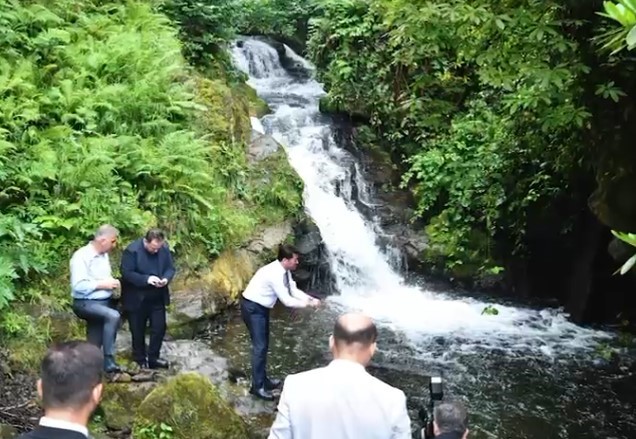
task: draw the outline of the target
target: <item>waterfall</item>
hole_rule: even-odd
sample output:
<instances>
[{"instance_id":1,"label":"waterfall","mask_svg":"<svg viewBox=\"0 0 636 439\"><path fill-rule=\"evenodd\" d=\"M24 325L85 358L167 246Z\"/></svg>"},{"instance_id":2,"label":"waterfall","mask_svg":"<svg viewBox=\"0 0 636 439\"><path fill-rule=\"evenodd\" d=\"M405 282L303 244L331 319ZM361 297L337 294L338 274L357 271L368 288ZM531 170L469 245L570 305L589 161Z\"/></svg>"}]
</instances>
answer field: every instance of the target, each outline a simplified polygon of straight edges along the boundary
<instances>
[{"instance_id":1,"label":"waterfall","mask_svg":"<svg viewBox=\"0 0 636 439\"><path fill-rule=\"evenodd\" d=\"M304 202L306 210L319 228L325 244L338 293L328 298L328 306L341 310L360 310L372 316L378 323L405 335L418 354L429 355L432 350L454 351L467 353L479 350L503 349L512 354L554 356L590 350L602 339L609 338L610 334L578 326L568 321L567 316L557 309L539 310L495 303L499 315L482 315L488 303L468 297L430 291L418 285L409 285L394 267L394 254L383 250L378 243L379 226L371 219L365 218L357 208L357 203L373 206L372 198L355 158L334 141L332 120L318 111L319 100L325 93L321 85L308 74L300 77L282 67L279 52L265 42L255 38L246 38L232 47L235 65L249 75L249 83L269 105L273 112L261 118L259 127L279 141L284 146L290 162L305 183ZM312 66L285 45L286 60L311 73ZM443 348L436 347L440 338L444 339Z\"/></svg>"}]
</instances>

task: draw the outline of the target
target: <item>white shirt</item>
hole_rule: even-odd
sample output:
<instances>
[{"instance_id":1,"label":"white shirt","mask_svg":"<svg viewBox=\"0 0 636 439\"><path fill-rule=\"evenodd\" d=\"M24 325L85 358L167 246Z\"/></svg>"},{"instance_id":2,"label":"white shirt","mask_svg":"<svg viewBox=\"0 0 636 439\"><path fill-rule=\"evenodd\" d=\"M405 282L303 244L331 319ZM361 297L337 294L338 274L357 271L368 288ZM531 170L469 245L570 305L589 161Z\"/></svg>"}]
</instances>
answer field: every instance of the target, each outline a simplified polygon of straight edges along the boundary
<instances>
[{"instance_id":1,"label":"white shirt","mask_svg":"<svg viewBox=\"0 0 636 439\"><path fill-rule=\"evenodd\" d=\"M289 271L285 270L281 263L276 260L258 269L248 284L243 293L243 297L268 308L273 308L278 298L286 306L299 308L306 307L308 301L311 297L298 289ZM289 288L287 287L285 277L289 282Z\"/></svg>"},{"instance_id":2,"label":"white shirt","mask_svg":"<svg viewBox=\"0 0 636 439\"><path fill-rule=\"evenodd\" d=\"M114 292L109 289L97 289L97 283L101 280L112 277L112 272L109 257L107 253L99 254L95 249L91 242L75 251L70 261L70 270L72 297L79 299L90 299L97 300L110 298Z\"/></svg>"},{"instance_id":3,"label":"white shirt","mask_svg":"<svg viewBox=\"0 0 636 439\"><path fill-rule=\"evenodd\" d=\"M270 430L268 439L411 439L411 425L407 410L405 394L400 390L389 385L367 373L362 365L348 360L334 360L328 366L288 376L285 380L283 389L279 403L277 416Z\"/></svg>"},{"instance_id":4,"label":"white shirt","mask_svg":"<svg viewBox=\"0 0 636 439\"><path fill-rule=\"evenodd\" d=\"M67 421L50 418L45 416L40 419L39 425L46 427L67 430L79 432L89 438L89 433L87 427L83 425L74 423Z\"/></svg>"}]
</instances>

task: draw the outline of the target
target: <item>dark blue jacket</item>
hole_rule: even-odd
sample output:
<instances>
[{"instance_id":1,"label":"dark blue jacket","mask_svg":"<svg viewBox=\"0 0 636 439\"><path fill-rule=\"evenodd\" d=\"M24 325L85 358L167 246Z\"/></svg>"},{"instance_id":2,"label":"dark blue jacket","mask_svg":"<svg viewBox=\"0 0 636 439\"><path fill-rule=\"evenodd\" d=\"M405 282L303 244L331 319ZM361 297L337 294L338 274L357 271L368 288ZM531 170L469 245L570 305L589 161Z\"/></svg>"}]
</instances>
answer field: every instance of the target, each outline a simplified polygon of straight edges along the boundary
<instances>
[{"instance_id":1,"label":"dark blue jacket","mask_svg":"<svg viewBox=\"0 0 636 439\"><path fill-rule=\"evenodd\" d=\"M24 434L18 437L17 439L88 439L82 433L71 430L60 429L42 426L38 426L35 430Z\"/></svg>"},{"instance_id":2,"label":"dark blue jacket","mask_svg":"<svg viewBox=\"0 0 636 439\"><path fill-rule=\"evenodd\" d=\"M140 238L129 245L123 252L121 262L121 271L122 303L125 311L134 311L138 309L144 296L148 294L160 294L165 307L170 304L169 284L175 274L174 262L168 245L164 244L156 254L148 253L143 244L143 238ZM148 284L148 279L151 275L168 279L168 285L158 288Z\"/></svg>"}]
</instances>

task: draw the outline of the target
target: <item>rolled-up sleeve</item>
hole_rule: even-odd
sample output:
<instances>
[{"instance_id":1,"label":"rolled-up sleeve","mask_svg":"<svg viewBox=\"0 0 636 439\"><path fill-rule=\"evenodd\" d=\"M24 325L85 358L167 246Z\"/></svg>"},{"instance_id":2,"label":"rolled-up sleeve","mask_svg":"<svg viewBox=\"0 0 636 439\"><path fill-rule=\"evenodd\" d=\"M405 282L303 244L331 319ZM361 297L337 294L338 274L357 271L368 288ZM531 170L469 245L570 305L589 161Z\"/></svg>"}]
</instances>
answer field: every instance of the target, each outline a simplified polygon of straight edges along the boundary
<instances>
[{"instance_id":1,"label":"rolled-up sleeve","mask_svg":"<svg viewBox=\"0 0 636 439\"><path fill-rule=\"evenodd\" d=\"M283 277L281 276L279 280L270 280L270 285L273 290L278 298L285 306L295 308L303 308L308 305L306 300L302 300L298 298L291 296L288 291L283 282Z\"/></svg>"},{"instance_id":2,"label":"rolled-up sleeve","mask_svg":"<svg viewBox=\"0 0 636 439\"><path fill-rule=\"evenodd\" d=\"M313 297L299 289L298 288L295 281L292 279L290 279L291 292L294 297L302 300L305 301L313 299Z\"/></svg>"},{"instance_id":3,"label":"rolled-up sleeve","mask_svg":"<svg viewBox=\"0 0 636 439\"><path fill-rule=\"evenodd\" d=\"M75 296L87 296L97 289L98 281L94 279L89 275L88 262L81 253L77 253L71 258L70 265L70 269L71 285L72 291Z\"/></svg>"}]
</instances>

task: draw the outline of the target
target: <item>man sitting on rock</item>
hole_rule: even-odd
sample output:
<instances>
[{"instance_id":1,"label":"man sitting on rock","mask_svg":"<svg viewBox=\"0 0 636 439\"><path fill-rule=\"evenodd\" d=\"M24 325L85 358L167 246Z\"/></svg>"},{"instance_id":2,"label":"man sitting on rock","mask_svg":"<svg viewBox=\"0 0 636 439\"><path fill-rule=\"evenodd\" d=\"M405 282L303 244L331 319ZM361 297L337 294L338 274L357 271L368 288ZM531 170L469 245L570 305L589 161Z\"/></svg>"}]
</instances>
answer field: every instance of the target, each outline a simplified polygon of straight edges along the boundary
<instances>
[{"instance_id":1,"label":"man sitting on rock","mask_svg":"<svg viewBox=\"0 0 636 439\"><path fill-rule=\"evenodd\" d=\"M109 254L116 246L119 233L117 229L111 225L106 224L99 227L94 236L93 240L86 245L75 251L70 261L70 270L71 292L73 299L72 309L76 315L87 322L87 340L99 347L103 346L104 358L104 368L106 372L119 372L121 369L115 361L115 343L117 330L120 322L120 313L112 307L113 290L120 288L120 281L112 277Z\"/></svg>"},{"instance_id":2,"label":"man sitting on rock","mask_svg":"<svg viewBox=\"0 0 636 439\"><path fill-rule=\"evenodd\" d=\"M288 376L285 381L275 421L270 430L269 439L411 439L410 420L407 411L405 393L383 382L366 372L365 367L370 361L376 349L377 329L369 317L358 314L345 314L337 320L329 342L334 359L328 366Z\"/></svg>"},{"instance_id":3,"label":"man sitting on rock","mask_svg":"<svg viewBox=\"0 0 636 439\"><path fill-rule=\"evenodd\" d=\"M81 341L71 341L52 346L47 352L41 364L41 377L38 381L37 386L38 393L41 399L45 414L39 421L39 426L34 430L19 437L18 439L85 439L89 438L87 426L91 415L99 403L102 395L103 364L104 358L101 350L92 344Z\"/></svg>"}]
</instances>

